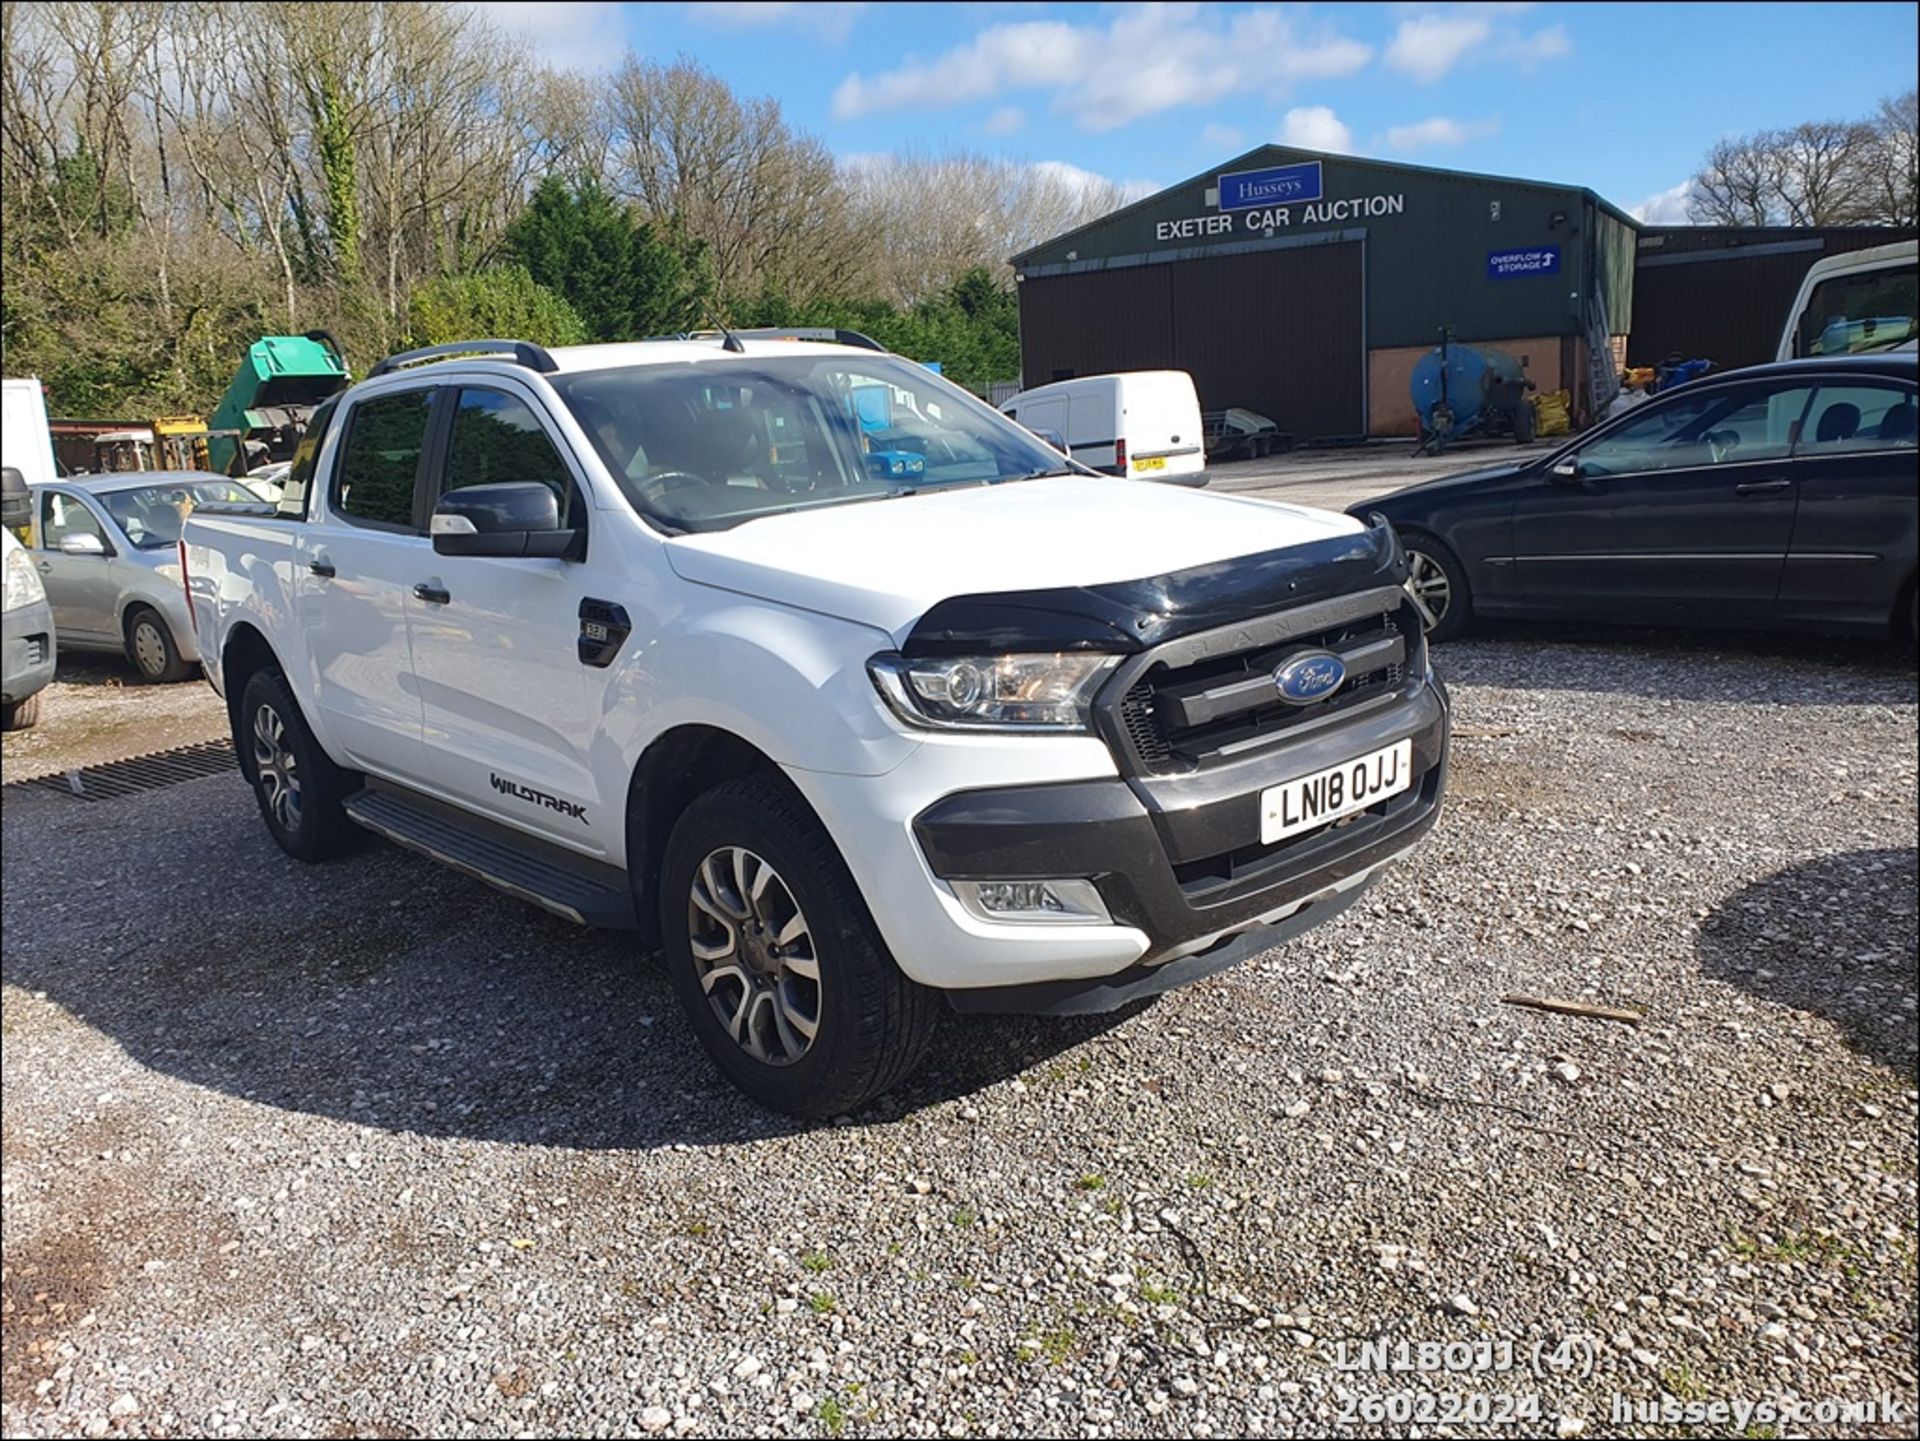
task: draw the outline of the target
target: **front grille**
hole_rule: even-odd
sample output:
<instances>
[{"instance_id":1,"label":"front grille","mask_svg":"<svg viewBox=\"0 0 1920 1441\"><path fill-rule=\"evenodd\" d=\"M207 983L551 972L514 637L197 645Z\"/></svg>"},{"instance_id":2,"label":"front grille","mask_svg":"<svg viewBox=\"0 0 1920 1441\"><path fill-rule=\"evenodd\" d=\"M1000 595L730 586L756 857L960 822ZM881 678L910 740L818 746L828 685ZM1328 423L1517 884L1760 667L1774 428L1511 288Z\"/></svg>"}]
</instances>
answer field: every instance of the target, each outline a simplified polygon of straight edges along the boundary
<instances>
[{"instance_id":1,"label":"front grille","mask_svg":"<svg viewBox=\"0 0 1920 1441\"><path fill-rule=\"evenodd\" d=\"M1189 659L1190 654L1211 648L1176 642L1147 654L1125 679L1127 687L1112 711L1111 731L1135 769L1150 772L1179 772L1235 760L1353 711L1369 708L1400 689L1423 641L1409 607L1395 603L1396 595L1368 614L1312 629L1290 631L1283 640L1261 642ZM1293 655L1312 649L1338 653L1349 667L1346 682L1331 697L1304 706L1282 701L1272 681L1273 672Z\"/></svg>"}]
</instances>

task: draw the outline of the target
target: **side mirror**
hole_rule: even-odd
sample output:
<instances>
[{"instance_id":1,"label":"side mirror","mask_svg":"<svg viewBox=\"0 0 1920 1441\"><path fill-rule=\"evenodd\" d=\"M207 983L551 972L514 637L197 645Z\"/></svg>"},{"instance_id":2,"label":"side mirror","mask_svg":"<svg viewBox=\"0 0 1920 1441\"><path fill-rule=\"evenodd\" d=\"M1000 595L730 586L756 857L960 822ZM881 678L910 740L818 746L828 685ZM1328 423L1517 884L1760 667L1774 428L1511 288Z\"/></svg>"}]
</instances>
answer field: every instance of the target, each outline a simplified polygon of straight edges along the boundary
<instances>
[{"instance_id":1,"label":"side mirror","mask_svg":"<svg viewBox=\"0 0 1920 1441\"><path fill-rule=\"evenodd\" d=\"M1578 481L1581 475L1579 463L1576 458L1568 458L1555 463L1549 470L1550 476L1559 481Z\"/></svg>"},{"instance_id":2,"label":"side mirror","mask_svg":"<svg viewBox=\"0 0 1920 1441\"><path fill-rule=\"evenodd\" d=\"M1032 431L1034 435L1045 443L1063 454L1069 454L1068 446L1063 436L1056 430L1048 428L1040 428Z\"/></svg>"},{"instance_id":3,"label":"side mirror","mask_svg":"<svg viewBox=\"0 0 1920 1441\"><path fill-rule=\"evenodd\" d=\"M32 500L22 472L15 467L7 466L0 474L0 526L11 529L30 525L32 516Z\"/></svg>"},{"instance_id":4,"label":"side mirror","mask_svg":"<svg viewBox=\"0 0 1920 1441\"><path fill-rule=\"evenodd\" d=\"M577 531L560 529L559 500L552 488L539 482L509 482L473 486L451 491L441 497L430 519L430 533L435 553L446 555L561 558L567 555L576 540Z\"/></svg>"},{"instance_id":5,"label":"side mirror","mask_svg":"<svg viewBox=\"0 0 1920 1441\"><path fill-rule=\"evenodd\" d=\"M97 535L89 533L80 533L63 536L58 547L61 552L72 555L103 556L107 554L106 547L102 539Z\"/></svg>"}]
</instances>

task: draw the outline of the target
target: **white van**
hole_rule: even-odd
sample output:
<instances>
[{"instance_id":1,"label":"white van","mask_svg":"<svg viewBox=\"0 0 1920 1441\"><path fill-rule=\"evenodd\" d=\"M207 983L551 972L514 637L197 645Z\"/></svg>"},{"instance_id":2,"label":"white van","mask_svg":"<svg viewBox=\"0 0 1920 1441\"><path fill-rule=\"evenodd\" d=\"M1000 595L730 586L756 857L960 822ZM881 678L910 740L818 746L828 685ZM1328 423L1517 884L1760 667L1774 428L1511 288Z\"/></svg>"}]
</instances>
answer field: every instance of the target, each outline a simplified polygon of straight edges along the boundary
<instances>
[{"instance_id":1,"label":"white van","mask_svg":"<svg viewBox=\"0 0 1920 1441\"><path fill-rule=\"evenodd\" d=\"M1906 241L1829 256L1813 263L1800 286L1777 350L1777 359L1915 348L1920 322L1920 242Z\"/></svg>"},{"instance_id":2,"label":"white van","mask_svg":"<svg viewBox=\"0 0 1920 1441\"><path fill-rule=\"evenodd\" d=\"M6 378L0 384L4 407L0 414L0 464L17 469L29 485L52 481L58 478L43 388L37 377Z\"/></svg>"},{"instance_id":3,"label":"white van","mask_svg":"<svg viewBox=\"0 0 1920 1441\"><path fill-rule=\"evenodd\" d=\"M1002 412L1042 438L1060 437L1074 460L1109 474L1200 487L1208 483L1201 415L1191 376L1182 371L1141 371L1069 379L1025 390L1001 403Z\"/></svg>"}]
</instances>

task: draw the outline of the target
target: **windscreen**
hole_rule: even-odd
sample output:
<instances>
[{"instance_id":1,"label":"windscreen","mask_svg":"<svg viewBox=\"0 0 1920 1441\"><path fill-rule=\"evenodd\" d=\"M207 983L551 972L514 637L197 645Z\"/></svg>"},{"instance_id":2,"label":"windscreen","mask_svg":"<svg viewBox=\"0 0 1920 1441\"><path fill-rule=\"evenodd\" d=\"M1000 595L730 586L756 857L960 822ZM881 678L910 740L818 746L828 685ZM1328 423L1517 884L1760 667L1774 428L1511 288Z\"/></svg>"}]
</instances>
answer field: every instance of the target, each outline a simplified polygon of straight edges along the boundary
<instances>
[{"instance_id":1,"label":"windscreen","mask_svg":"<svg viewBox=\"0 0 1920 1441\"><path fill-rule=\"evenodd\" d=\"M832 354L632 368L553 377L554 385L637 510L677 531L722 529L764 515L804 508L912 495L944 488L1021 480L1070 468L1063 456L983 404L915 363L883 354Z\"/></svg>"},{"instance_id":2,"label":"windscreen","mask_svg":"<svg viewBox=\"0 0 1920 1441\"><path fill-rule=\"evenodd\" d=\"M1920 329L1915 320L1920 311L1920 267L1910 265L1839 276L1818 283L1811 292L1800 318L1795 354L1803 356L1844 355L1891 349L1914 340Z\"/></svg>"},{"instance_id":3,"label":"windscreen","mask_svg":"<svg viewBox=\"0 0 1920 1441\"><path fill-rule=\"evenodd\" d=\"M99 499L135 549L150 550L172 546L179 541L184 520L194 507L202 504L257 503L259 498L239 484L215 478L198 481L171 483L103 494Z\"/></svg>"}]
</instances>

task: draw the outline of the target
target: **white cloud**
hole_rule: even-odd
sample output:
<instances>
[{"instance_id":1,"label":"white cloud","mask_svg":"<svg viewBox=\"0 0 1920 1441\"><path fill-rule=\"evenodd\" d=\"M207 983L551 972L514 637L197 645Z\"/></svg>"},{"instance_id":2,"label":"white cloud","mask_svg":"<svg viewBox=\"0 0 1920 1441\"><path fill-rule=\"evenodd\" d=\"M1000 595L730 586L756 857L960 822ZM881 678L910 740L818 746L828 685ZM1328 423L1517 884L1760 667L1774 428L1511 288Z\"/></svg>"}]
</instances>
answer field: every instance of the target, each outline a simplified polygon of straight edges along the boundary
<instances>
[{"instance_id":1,"label":"white cloud","mask_svg":"<svg viewBox=\"0 0 1920 1441\"><path fill-rule=\"evenodd\" d=\"M527 40L537 61L558 69L597 73L614 69L626 56L628 45L621 4L578 0L565 4L475 3L472 9L500 32Z\"/></svg>"},{"instance_id":2,"label":"white cloud","mask_svg":"<svg viewBox=\"0 0 1920 1441\"><path fill-rule=\"evenodd\" d=\"M1678 225L1690 223L1689 206L1693 192L1693 182L1689 179L1650 196L1628 209L1641 222L1652 225Z\"/></svg>"},{"instance_id":3,"label":"white cloud","mask_svg":"<svg viewBox=\"0 0 1920 1441\"><path fill-rule=\"evenodd\" d=\"M1351 132L1330 107L1322 106L1308 106L1291 109L1284 115L1277 139L1280 144L1306 149L1338 153L1351 153L1353 149Z\"/></svg>"},{"instance_id":4,"label":"white cloud","mask_svg":"<svg viewBox=\"0 0 1920 1441\"><path fill-rule=\"evenodd\" d=\"M986 134L997 136L1010 135L1020 130L1025 123L1026 117L1024 110L1018 106L1005 106L996 110L987 118L982 127Z\"/></svg>"},{"instance_id":5,"label":"white cloud","mask_svg":"<svg viewBox=\"0 0 1920 1441\"><path fill-rule=\"evenodd\" d=\"M1384 63L1423 84L1438 81L1460 64L1480 60L1504 62L1526 67L1571 53L1572 43L1564 27L1557 24L1527 35L1516 26L1497 24L1495 19L1530 8L1525 6L1465 5L1440 13L1426 10L1401 21L1383 54Z\"/></svg>"},{"instance_id":6,"label":"white cloud","mask_svg":"<svg viewBox=\"0 0 1920 1441\"><path fill-rule=\"evenodd\" d=\"M1572 43L1563 25L1555 25L1528 36L1515 36L1502 42L1497 49L1496 58L1517 62L1526 68L1545 60L1561 57L1571 52Z\"/></svg>"},{"instance_id":7,"label":"white cloud","mask_svg":"<svg viewBox=\"0 0 1920 1441\"><path fill-rule=\"evenodd\" d=\"M691 4L686 7L692 19L715 28L734 30L776 27L786 27L804 32L829 43L838 44L846 40L861 12L869 8L868 4L844 0L760 0L756 3L725 3L721 0L714 3Z\"/></svg>"},{"instance_id":8,"label":"white cloud","mask_svg":"<svg viewBox=\"0 0 1920 1441\"><path fill-rule=\"evenodd\" d=\"M1497 117L1474 121L1461 121L1440 115L1407 125L1392 127L1386 133L1386 145L1395 151L1408 152L1431 147L1452 147L1497 134L1502 126Z\"/></svg>"},{"instance_id":9,"label":"white cloud","mask_svg":"<svg viewBox=\"0 0 1920 1441\"><path fill-rule=\"evenodd\" d=\"M1056 181L1076 193L1101 192L1110 187L1118 188L1123 203L1130 203L1164 188L1156 182L1139 179L1113 181L1102 175L1062 161L1041 161L1031 164L1030 169L1041 176Z\"/></svg>"},{"instance_id":10,"label":"white cloud","mask_svg":"<svg viewBox=\"0 0 1920 1441\"><path fill-rule=\"evenodd\" d=\"M1297 81L1351 75L1371 60L1370 47L1272 8L1226 13L1194 5L1148 5L1121 11L1105 24L1041 20L997 24L932 59L913 57L877 75L849 74L833 95L833 113L842 120L893 109L923 110L997 98L1012 91L1045 90L1053 95L1053 108L1072 115L1083 129L1103 132L1179 106L1213 103L1237 91L1256 90L1279 95Z\"/></svg>"},{"instance_id":11,"label":"white cloud","mask_svg":"<svg viewBox=\"0 0 1920 1441\"><path fill-rule=\"evenodd\" d=\"M1216 123L1208 123L1202 130L1198 138L1199 146L1211 152L1224 153L1242 148L1245 138L1244 132L1237 127Z\"/></svg>"},{"instance_id":12,"label":"white cloud","mask_svg":"<svg viewBox=\"0 0 1920 1441\"><path fill-rule=\"evenodd\" d=\"M1431 83L1443 77L1474 47L1484 44L1492 26L1486 19L1466 16L1421 15L1401 22L1383 55L1388 67L1410 75L1421 83Z\"/></svg>"}]
</instances>

